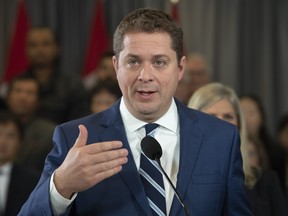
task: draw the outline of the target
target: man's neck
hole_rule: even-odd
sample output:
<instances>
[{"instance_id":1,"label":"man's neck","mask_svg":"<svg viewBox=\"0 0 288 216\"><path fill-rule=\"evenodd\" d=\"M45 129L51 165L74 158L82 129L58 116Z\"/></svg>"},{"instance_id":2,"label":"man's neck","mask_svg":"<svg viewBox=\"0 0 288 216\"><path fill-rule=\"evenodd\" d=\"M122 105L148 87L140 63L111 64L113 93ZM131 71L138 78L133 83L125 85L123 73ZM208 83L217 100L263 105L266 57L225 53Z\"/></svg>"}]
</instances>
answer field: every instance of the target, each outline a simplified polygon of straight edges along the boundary
<instances>
[{"instance_id":1,"label":"man's neck","mask_svg":"<svg viewBox=\"0 0 288 216\"><path fill-rule=\"evenodd\" d=\"M34 118L34 114L28 114L24 115L19 115L18 117L20 121L24 127L28 124L30 123L28 122L32 122L30 121Z\"/></svg>"},{"instance_id":2,"label":"man's neck","mask_svg":"<svg viewBox=\"0 0 288 216\"><path fill-rule=\"evenodd\" d=\"M50 66L49 67L35 68L33 69L33 73L35 77L39 82L41 86L44 86L48 84L52 77L54 72L54 67Z\"/></svg>"}]
</instances>

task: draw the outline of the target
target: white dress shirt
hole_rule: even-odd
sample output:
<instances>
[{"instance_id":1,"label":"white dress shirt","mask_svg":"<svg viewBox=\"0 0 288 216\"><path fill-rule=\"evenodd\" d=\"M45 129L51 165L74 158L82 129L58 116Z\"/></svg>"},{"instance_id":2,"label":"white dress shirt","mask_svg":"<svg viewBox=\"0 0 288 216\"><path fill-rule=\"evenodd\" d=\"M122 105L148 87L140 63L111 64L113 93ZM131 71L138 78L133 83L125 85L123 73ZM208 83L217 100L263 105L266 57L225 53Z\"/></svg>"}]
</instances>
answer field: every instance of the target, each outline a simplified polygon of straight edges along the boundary
<instances>
[{"instance_id":1,"label":"white dress shirt","mask_svg":"<svg viewBox=\"0 0 288 216\"><path fill-rule=\"evenodd\" d=\"M163 153L160 160L162 166L176 188L177 176L179 168L179 120L176 103L173 99L170 107L166 114L165 114L159 119L155 123L161 125L156 129L154 138L159 142L162 148ZM122 98L120 104L120 111L121 115L126 132L127 139L138 171L139 171L140 163L141 146L140 145L142 139L145 135L145 130L144 125L148 124L134 117L128 110ZM65 212L66 208L73 202L77 195L75 193L71 199L66 199L59 194L53 182L54 172L50 182L50 197L53 211L55 215L59 215ZM171 207L174 195L173 189L171 187L167 179L163 176L166 196L166 204L167 212L170 212Z\"/></svg>"},{"instance_id":2,"label":"white dress shirt","mask_svg":"<svg viewBox=\"0 0 288 216\"><path fill-rule=\"evenodd\" d=\"M4 207L6 206L7 198L8 189L11 176L12 167L12 163L10 162L9 162L0 167L0 212L3 211L4 211Z\"/></svg>"},{"instance_id":3,"label":"white dress shirt","mask_svg":"<svg viewBox=\"0 0 288 216\"><path fill-rule=\"evenodd\" d=\"M178 170L179 168L179 120L178 116L177 107L173 99L169 110L162 117L155 122L160 125L155 131L154 138L158 141L162 148L162 156L160 159L162 167L170 178L176 188ZM146 132L144 127L147 123L140 120L134 117L128 110L122 99L120 106L120 110L126 132L127 139L138 171L139 171L140 163L141 147L140 143ZM164 176L164 183L166 198L166 203L167 213L169 212L173 201L174 193L167 179Z\"/></svg>"}]
</instances>

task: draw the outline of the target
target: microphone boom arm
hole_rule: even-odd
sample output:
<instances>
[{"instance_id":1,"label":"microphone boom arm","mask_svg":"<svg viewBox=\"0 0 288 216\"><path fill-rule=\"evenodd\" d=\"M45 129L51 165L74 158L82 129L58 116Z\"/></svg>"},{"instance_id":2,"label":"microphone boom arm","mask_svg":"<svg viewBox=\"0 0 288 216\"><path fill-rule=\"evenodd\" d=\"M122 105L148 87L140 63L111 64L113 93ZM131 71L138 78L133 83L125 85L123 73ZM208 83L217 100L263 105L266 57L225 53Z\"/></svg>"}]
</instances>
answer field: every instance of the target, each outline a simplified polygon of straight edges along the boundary
<instances>
[{"instance_id":1,"label":"microphone boom arm","mask_svg":"<svg viewBox=\"0 0 288 216\"><path fill-rule=\"evenodd\" d=\"M160 160L160 158L156 158L155 160L158 164L161 170L165 177L168 181L172 188L174 192L174 193L182 206L184 208L186 216L190 216L190 213L188 208L184 203L183 199L181 197L178 193L175 187L166 173L161 165Z\"/></svg>"}]
</instances>

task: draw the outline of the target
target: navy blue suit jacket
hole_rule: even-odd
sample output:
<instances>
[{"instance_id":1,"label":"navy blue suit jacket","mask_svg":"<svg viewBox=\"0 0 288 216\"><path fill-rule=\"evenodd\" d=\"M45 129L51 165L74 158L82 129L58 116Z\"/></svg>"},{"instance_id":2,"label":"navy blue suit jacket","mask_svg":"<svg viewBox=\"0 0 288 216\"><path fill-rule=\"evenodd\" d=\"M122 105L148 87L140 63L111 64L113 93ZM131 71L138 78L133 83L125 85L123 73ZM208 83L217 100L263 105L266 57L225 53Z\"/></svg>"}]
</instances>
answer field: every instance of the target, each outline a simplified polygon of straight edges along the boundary
<instances>
[{"instance_id":1,"label":"navy blue suit jacket","mask_svg":"<svg viewBox=\"0 0 288 216\"><path fill-rule=\"evenodd\" d=\"M242 159L241 159L238 129L230 124L203 113L187 108L176 100L180 121L180 162L176 188L189 207L191 215L200 216L236 215L247 216L252 215L243 184ZM121 172L103 181L86 191L78 193L77 197L65 214L75 215L116 216L128 215L139 216L151 215L150 208L131 153L119 109L119 101L109 109L101 113L92 115L57 126L55 130L53 139L55 147L47 157L44 170L37 186L23 207L19 215L53 215L49 199L49 183L51 174L63 161L69 150L73 145L79 133L78 124L84 124L88 130L88 143L116 140L121 140L125 148L129 149L128 163L124 165ZM183 209L176 198L174 197L170 213L171 216L185 215Z\"/></svg>"}]
</instances>

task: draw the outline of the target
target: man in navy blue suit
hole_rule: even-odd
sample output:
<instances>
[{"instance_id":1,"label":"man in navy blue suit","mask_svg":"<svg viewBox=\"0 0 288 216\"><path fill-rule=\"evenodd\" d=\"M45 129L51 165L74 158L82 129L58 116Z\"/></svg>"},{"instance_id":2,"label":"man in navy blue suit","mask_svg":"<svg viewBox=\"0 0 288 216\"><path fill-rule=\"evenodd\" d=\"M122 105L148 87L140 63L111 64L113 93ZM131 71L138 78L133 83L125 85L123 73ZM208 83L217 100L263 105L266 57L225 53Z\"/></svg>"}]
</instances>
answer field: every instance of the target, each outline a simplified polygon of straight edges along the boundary
<instances>
[{"instance_id":1,"label":"man in navy blue suit","mask_svg":"<svg viewBox=\"0 0 288 216\"><path fill-rule=\"evenodd\" d=\"M160 126L155 130L154 137L160 143L163 150L163 155L160 160L163 168L173 183L191 215L204 216L232 215L247 216L252 215L245 193L238 129L230 124L200 112L188 108L173 97L179 81L183 75L186 60L182 53L183 47L183 32L177 22L170 16L158 10L145 8L133 11L122 20L115 32L113 46L115 55L112 59L123 97L110 108L100 113L95 114L57 126L53 135L54 147L47 157L44 170L38 184L23 207L19 215L129 215L137 216L153 215L139 175L140 159L141 150L140 143L145 134L144 126L148 123L156 123ZM165 191L166 213L173 216L185 215L184 208L176 197L172 188L167 179L163 177Z\"/></svg>"}]
</instances>

